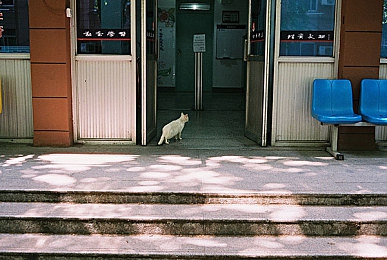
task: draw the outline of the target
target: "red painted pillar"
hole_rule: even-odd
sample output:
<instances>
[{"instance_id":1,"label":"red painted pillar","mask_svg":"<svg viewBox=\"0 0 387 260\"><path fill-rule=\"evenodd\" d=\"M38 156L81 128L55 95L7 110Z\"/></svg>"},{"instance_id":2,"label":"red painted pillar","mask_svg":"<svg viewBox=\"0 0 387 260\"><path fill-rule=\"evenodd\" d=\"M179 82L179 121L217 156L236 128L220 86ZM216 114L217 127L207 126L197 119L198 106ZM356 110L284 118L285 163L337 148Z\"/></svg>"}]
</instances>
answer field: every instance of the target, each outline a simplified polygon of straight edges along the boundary
<instances>
[{"instance_id":1,"label":"red painted pillar","mask_svg":"<svg viewBox=\"0 0 387 260\"><path fill-rule=\"evenodd\" d=\"M35 0L29 2L30 44L33 115L34 129L34 146L71 146L73 142L72 92L71 83L71 57L70 34L70 20L66 16L66 9L69 5L69 0Z\"/></svg>"},{"instance_id":2,"label":"red painted pillar","mask_svg":"<svg viewBox=\"0 0 387 260\"><path fill-rule=\"evenodd\" d=\"M382 28L383 0L343 0L342 5L340 41L339 71L339 78L349 79L352 83L353 91L354 111L357 112L359 103L360 87L361 80L365 78L379 78L380 52ZM338 147L339 150L370 150L375 149L375 127L340 127Z\"/></svg>"}]
</instances>

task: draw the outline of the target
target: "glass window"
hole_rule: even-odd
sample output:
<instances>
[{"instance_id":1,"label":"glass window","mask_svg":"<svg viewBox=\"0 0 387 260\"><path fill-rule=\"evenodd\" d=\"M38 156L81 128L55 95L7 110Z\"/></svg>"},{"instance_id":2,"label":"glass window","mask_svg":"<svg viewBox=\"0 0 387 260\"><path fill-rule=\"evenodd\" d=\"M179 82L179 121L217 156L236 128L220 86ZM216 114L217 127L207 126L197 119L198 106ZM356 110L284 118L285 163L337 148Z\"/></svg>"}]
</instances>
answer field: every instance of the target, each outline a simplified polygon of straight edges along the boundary
<instances>
[{"instance_id":1,"label":"glass window","mask_svg":"<svg viewBox=\"0 0 387 260\"><path fill-rule=\"evenodd\" d=\"M384 0L383 8L383 12L382 29L382 34L381 51L381 57L383 58L387 58L387 0Z\"/></svg>"},{"instance_id":2,"label":"glass window","mask_svg":"<svg viewBox=\"0 0 387 260\"><path fill-rule=\"evenodd\" d=\"M266 5L266 1L258 0L251 0L251 21L250 28L250 55L259 56L263 56L265 49L265 35Z\"/></svg>"},{"instance_id":3,"label":"glass window","mask_svg":"<svg viewBox=\"0 0 387 260\"><path fill-rule=\"evenodd\" d=\"M147 8L146 15L146 48L147 54L154 55L156 54L156 36L155 29L156 23L155 25L156 12L155 7L156 9L156 5L154 0L148 0L146 4L146 10Z\"/></svg>"},{"instance_id":4,"label":"glass window","mask_svg":"<svg viewBox=\"0 0 387 260\"><path fill-rule=\"evenodd\" d=\"M30 53L29 40L29 27L28 4L28 0L0 0L0 53Z\"/></svg>"},{"instance_id":5,"label":"glass window","mask_svg":"<svg viewBox=\"0 0 387 260\"><path fill-rule=\"evenodd\" d=\"M333 56L334 25L335 23L335 0L282 0L281 11L280 53L281 56Z\"/></svg>"},{"instance_id":6,"label":"glass window","mask_svg":"<svg viewBox=\"0 0 387 260\"><path fill-rule=\"evenodd\" d=\"M77 54L130 54L130 39L131 34L130 30L131 22L130 12L131 4L131 0L79 0L77 3Z\"/></svg>"}]
</instances>

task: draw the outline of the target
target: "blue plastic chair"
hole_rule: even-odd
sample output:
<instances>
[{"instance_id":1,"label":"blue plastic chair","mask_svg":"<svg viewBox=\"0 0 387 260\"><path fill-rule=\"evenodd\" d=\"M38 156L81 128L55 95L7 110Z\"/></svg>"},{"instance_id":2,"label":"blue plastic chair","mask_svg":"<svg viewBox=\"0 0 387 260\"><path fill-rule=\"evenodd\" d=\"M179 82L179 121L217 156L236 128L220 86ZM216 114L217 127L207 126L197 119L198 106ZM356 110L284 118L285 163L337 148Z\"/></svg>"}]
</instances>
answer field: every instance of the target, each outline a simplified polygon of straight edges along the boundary
<instances>
[{"instance_id":1,"label":"blue plastic chair","mask_svg":"<svg viewBox=\"0 0 387 260\"><path fill-rule=\"evenodd\" d=\"M387 80L369 79L364 79L361 83L360 104L359 111L363 118L363 120L373 124L380 125L387 125Z\"/></svg>"},{"instance_id":2,"label":"blue plastic chair","mask_svg":"<svg viewBox=\"0 0 387 260\"><path fill-rule=\"evenodd\" d=\"M323 123L336 125L343 124L353 124L362 121L361 115L355 114L353 110L352 89L350 80L341 79L339 80L319 79L315 79L313 83L312 106L312 116L319 121Z\"/></svg>"}]
</instances>

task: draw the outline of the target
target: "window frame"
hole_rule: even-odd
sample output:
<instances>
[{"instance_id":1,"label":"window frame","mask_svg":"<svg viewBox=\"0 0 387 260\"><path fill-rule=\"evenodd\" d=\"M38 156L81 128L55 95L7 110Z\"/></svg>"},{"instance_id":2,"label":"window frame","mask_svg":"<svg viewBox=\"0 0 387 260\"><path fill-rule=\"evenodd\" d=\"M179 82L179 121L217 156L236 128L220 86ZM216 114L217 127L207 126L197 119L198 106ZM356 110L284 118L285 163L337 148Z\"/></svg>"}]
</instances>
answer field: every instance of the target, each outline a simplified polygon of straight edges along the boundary
<instances>
[{"instance_id":1,"label":"window frame","mask_svg":"<svg viewBox=\"0 0 387 260\"><path fill-rule=\"evenodd\" d=\"M2 4L0 8L0 13L2 13L0 23L0 30L4 30L1 32L2 38L1 36L0 41L5 41L6 38L14 38L16 42L16 45L4 45L6 44L0 46L0 56L3 57L5 56L9 58L24 59L30 56L30 49L29 16L29 7L28 0L24 0L26 1L19 5L12 1L12 4ZM3 11L13 12L14 16L15 34L10 37L4 37L3 33L7 30L5 22L6 14L5 17ZM19 43L22 40L29 45L22 45ZM2 51L3 47L5 49L10 49L7 51ZM19 38L17 37L24 34L23 38ZM25 14L28 17L24 17Z\"/></svg>"},{"instance_id":2,"label":"window frame","mask_svg":"<svg viewBox=\"0 0 387 260\"><path fill-rule=\"evenodd\" d=\"M114 29L115 34L114 38L120 37L118 35L119 31L125 31L129 37L123 37L123 40L115 39L102 38L99 40L95 40L95 36L93 40L85 41L86 42L100 42L101 47L103 41L113 41L122 43L124 42L128 42L128 53L87 53L79 51L79 36L80 34L78 24L79 13L78 10L78 3L83 0L73 0L73 5L74 3L73 9L75 10L74 21L74 43L75 49L74 47L75 55L77 60L82 60L86 58L84 57L89 57L94 56L99 57L98 60L131 60L132 55L135 51L133 41L135 42L134 32L133 31L135 28L133 24L135 19L133 17L135 6L133 6L133 1L126 1L131 3L129 11L130 19L129 18L130 23L128 29L123 28L119 29ZM109 29L100 28L100 31L107 33ZM124 49L121 47L121 51Z\"/></svg>"},{"instance_id":3,"label":"window frame","mask_svg":"<svg viewBox=\"0 0 387 260\"><path fill-rule=\"evenodd\" d=\"M277 27L276 34L276 56L280 59L289 60L289 58L297 59L301 59L305 58L310 59L325 59L323 60L329 59L334 62L336 56L338 58L338 50L340 34L340 25L341 17L340 19L341 5L342 0L335 0L333 18L334 16L333 27L333 31L325 31L321 30L321 32L332 32L333 37L332 44L332 55L317 55L319 50L315 48L315 55L281 55L281 44L284 40L281 40L281 36L282 32L287 32L286 30L282 31L281 29L282 11L282 1L278 0L276 2L276 11L277 15L276 22L276 29ZM307 11L305 15L322 15L318 12L311 12ZM314 43L317 41L310 41L307 40L298 42L303 43ZM308 30L302 31L301 30L297 31L295 30L295 32L304 32L308 33ZM310 2L307 8L310 8ZM318 5L316 9L318 11ZM325 42L330 42L329 40ZM314 1L316 0L309 0ZM301 43L300 46L301 49Z\"/></svg>"}]
</instances>

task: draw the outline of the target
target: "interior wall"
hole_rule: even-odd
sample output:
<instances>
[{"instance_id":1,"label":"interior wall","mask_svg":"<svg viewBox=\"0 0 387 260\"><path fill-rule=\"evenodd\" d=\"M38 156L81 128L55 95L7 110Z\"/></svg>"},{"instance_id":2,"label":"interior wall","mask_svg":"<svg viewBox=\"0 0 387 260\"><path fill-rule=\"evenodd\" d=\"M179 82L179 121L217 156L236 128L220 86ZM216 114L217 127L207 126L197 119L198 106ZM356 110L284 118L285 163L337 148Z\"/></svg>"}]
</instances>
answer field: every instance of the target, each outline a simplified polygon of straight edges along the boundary
<instances>
[{"instance_id":1,"label":"interior wall","mask_svg":"<svg viewBox=\"0 0 387 260\"><path fill-rule=\"evenodd\" d=\"M214 50L213 73L213 88L245 88L245 74L246 76L245 67L245 63L242 58L234 59L216 59L216 40L214 40ZM246 25L246 35L247 37L248 17L248 1L235 0L231 1L226 1L216 0L215 3L214 28L214 35L216 38L217 29L217 25L219 24ZM239 11L239 23L222 23L222 15L223 11ZM234 38L230 39L231 44L240 44L243 50L244 38L240 37L241 38ZM241 54L243 58L243 51Z\"/></svg>"}]
</instances>

